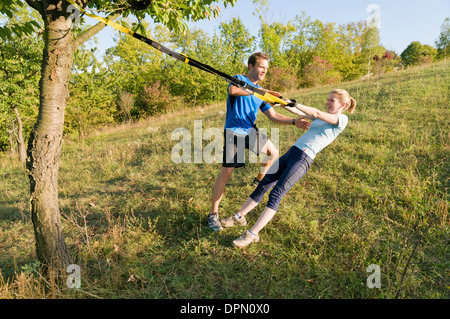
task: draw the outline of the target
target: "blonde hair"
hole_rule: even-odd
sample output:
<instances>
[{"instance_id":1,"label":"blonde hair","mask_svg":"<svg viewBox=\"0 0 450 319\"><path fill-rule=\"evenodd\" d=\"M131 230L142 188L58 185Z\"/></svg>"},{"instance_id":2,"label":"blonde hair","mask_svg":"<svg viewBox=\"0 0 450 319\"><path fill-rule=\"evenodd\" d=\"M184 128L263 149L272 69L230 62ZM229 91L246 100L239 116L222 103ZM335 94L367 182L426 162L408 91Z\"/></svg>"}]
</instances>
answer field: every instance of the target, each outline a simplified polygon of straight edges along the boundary
<instances>
[{"instance_id":1,"label":"blonde hair","mask_svg":"<svg viewBox=\"0 0 450 319\"><path fill-rule=\"evenodd\" d=\"M357 104L355 99L349 95L349 94L346 90L342 89L336 89L330 92L333 94L337 95L338 99L346 104L346 106L344 110L346 110L350 113L353 113Z\"/></svg>"}]
</instances>

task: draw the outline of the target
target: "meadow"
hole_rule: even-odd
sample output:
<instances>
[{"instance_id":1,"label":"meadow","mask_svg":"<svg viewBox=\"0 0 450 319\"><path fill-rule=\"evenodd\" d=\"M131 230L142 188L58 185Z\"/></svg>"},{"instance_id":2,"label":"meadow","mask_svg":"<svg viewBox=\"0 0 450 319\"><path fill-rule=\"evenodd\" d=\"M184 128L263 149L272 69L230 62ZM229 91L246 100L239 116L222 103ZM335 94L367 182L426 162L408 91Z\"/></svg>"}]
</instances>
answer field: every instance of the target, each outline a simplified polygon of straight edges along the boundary
<instances>
[{"instance_id":1,"label":"meadow","mask_svg":"<svg viewBox=\"0 0 450 319\"><path fill-rule=\"evenodd\" d=\"M236 249L230 243L245 230L239 227L214 234L206 224L212 188L221 163L194 162L194 148L191 163L175 163L171 157L174 146L181 141L171 138L176 129L187 128L194 146L194 121L201 121L203 133L209 128L222 129L225 121L226 103L173 112L137 122L104 129L82 138L66 138L63 145L59 175L60 206L67 246L75 262L81 268L81 286L78 290L52 284L39 275L29 205L29 183L25 169L14 156L0 156L0 298L108 298L197 299L201 298L240 299L389 299L394 298L445 299L449 298L450 276L448 193L449 159L449 62L441 62L338 85L300 90L284 94L304 104L324 109L329 91L336 87L347 89L358 102L355 114L349 116L349 125L336 141L318 155L308 174L285 196L275 217L260 234L261 241L244 249ZM253 189L251 182L258 172L258 163L250 163L244 168L235 170L227 187L219 212L222 217L229 216L240 208ZM286 152L302 132L299 128L274 124L261 113L256 124L272 133L278 127L280 155ZM369 288L367 284L370 264L380 268L381 288ZM257 221L268 195L247 218L250 225ZM211 141L206 139L201 141L203 150ZM285 110L277 109L281 113L289 115Z\"/></svg>"}]
</instances>

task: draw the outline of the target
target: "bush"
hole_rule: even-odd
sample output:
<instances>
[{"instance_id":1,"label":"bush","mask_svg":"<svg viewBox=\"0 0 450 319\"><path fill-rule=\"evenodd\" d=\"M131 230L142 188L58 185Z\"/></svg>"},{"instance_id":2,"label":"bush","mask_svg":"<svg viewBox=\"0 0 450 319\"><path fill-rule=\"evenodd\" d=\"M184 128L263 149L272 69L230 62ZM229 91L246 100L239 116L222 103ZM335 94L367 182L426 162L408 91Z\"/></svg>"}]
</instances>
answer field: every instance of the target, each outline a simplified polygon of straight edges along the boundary
<instances>
[{"instance_id":1,"label":"bush","mask_svg":"<svg viewBox=\"0 0 450 319\"><path fill-rule=\"evenodd\" d=\"M339 82L342 80L342 76L337 70L333 70L333 66L328 60L322 59L318 56L315 56L312 63L306 66L303 71L303 76L301 82L301 86L308 87L313 87L319 85L327 85Z\"/></svg>"},{"instance_id":2,"label":"bush","mask_svg":"<svg viewBox=\"0 0 450 319\"><path fill-rule=\"evenodd\" d=\"M121 90L116 101L117 113L119 119L123 121L129 121L131 120L131 116L132 108L133 110L135 104L134 95L128 92L124 91Z\"/></svg>"},{"instance_id":3,"label":"bush","mask_svg":"<svg viewBox=\"0 0 450 319\"><path fill-rule=\"evenodd\" d=\"M419 41L414 41L401 53L401 57L405 66L411 66L431 63L435 58L437 54L437 50L429 45L422 45Z\"/></svg>"},{"instance_id":4,"label":"bush","mask_svg":"<svg viewBox=\"0 0 450 319\"><path fill-rule=\"evenodd\" d=\"M98 73L93 72L91 73L85 72L73 74L69 92L69 96L66 103L64 127L64 133L76 136L82 136L88 134L94 129L115 123L114 115L115 111L114 95L110 89L106 73L102 72Z\"/></svg>"},{"instance_id":5,"label":"bush","mask_svg":"<svg viewBox=\"0 0 450 319\"><path fill-rule=\"evenodd\" d=\"M385 51L385 52L380 58L377 54L373 58L374 62L374 66L372 70L373 74L377 75L393 71L395 67L401 67L401 58L393 52L389 51Z\"/></svg>"},{"instance_id":6,"label":"bush","mask_svg":"<svg viewBox=\"0 0 450 319\"><path fill-rule=\"evenodd\" d=\"M168 87L164 85L159 81L156 81L150 85L145 85L142 89L141 94L137 97L136 102L136 106L134 109L133 115L137 117L147 116L165 113L170 109L172 104L178 104L178 99L174 98L171 94Z\"/></svg>"},{"instance_id":7,"label":"bush","mask_svg":"<svg viewBox=\"0 0 450 319\"><path fill-rule=\"evenodd\" d=\"M299 86L299 80L295 74L291 71L282 68L277 66L274 66L269 69L269 71L264 80L262 86L268 89L280 92L285 92L290 90L295 89Z\"/></svg>"}]
</instances>

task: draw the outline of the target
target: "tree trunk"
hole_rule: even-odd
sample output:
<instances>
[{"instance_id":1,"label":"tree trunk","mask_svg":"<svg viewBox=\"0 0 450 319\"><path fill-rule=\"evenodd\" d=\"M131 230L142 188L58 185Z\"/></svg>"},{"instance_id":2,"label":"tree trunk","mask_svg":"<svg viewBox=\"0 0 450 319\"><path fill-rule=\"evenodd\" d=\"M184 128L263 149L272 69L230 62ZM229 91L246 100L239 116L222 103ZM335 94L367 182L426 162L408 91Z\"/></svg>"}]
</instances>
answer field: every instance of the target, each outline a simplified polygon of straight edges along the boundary
<instances>
[{"instance_id":1,"label":"tree trunk","mask_svg":"<svg viewBox=\"0 0 450 319\"><path fill-rule=\"evenodd\" d=\"M13 110L16 116L16 118L18 125L18 134L17 141L18 145L19 159L21 163L25 163L26 161L26 153L23 135L23 128L22 121L19 114L17 107L13 106Z\"/></svg>"},{"instance_id":2,"label":"tree trunk","mask_svg":"<svg viewBox=\"0 0 450 319\"><path fill-rule=\"evenodd\" d=\"M104 23L99 23L84 32L72 41L71 27L73 21L69 18L73 10L67 10L68 2L60 0L26 0L29 5L40 12L46 25L44 34L45 42L40 83L40 107L37 121L30 135L27 152L27 168L30 181L31 199L31 213L36 241L36 249L38 257L45 270L53 269L63 274L71 261L65 242L58 203L58 173L64 126L64 115L74 51L87 40L105 27ZM108 17L112 20L121 14L116 13Z\"/></svg>"},{"instance_id":3,"label":"tree trunk","mask_svg":"<svg viewBox=\"0 0 450 319\"><path fill-rule=\"evenodd\" d=\"M64 269L71 263L62 228L58 200L58 173L62 141L65 107L74 49L71 37L71 22L61 1L54 1L57 5L50 3L44 10L43 15L45 26L45 45L43 54L42 71L40 83L40 103L38 119L30 135L27 153L27 168L30 181L31 197L31 213L35 234L37 255L44 269L54 269L60 271Z\"/></svg>"}]
</instances>

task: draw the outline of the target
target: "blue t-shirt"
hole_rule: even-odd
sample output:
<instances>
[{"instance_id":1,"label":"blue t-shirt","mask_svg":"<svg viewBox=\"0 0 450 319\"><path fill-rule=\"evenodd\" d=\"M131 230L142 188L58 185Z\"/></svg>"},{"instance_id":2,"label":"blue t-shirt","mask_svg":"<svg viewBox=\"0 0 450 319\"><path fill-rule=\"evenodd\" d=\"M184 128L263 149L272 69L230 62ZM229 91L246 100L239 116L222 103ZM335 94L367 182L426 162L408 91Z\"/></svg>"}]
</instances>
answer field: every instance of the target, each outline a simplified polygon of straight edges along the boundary
<instances>
[{"instance_id":1,"label":"blue t-shirt","mask_svg":"<svg viewBox=\"0 0 450 319\"><path fill-rule=\"evenodd\" d=\"M232 96L228 94L227 103L227 112L226 116L225 129L233 131L237 133L246 135L250 133L256 120L259 108L263 112L264 112L272 107L269 103L263 101L253 95L245 96ZM244 75L236 75L235 77L255 87L255 85ZM256 88L262 88L258 84Z\"/></svg>"},{"instance_id":2,"label":"blue t-shirt","mask_svg":"<svg viewBox=\"0 0 450 319\"><path fill-rule=\"evenodd\" d=\"M338 114L339 121L338 125L334 125L318 119L315 119L311 124L307 132L302 135L294 144L298 148L303 151L312 159L324 148L330 144L345 128L348 122L348 117L343 114Z\"/></svg>"}]
</instances>

